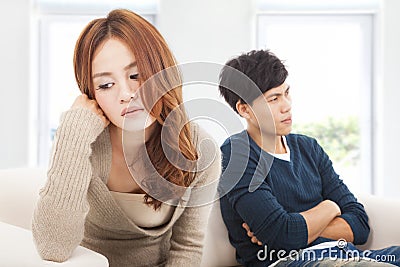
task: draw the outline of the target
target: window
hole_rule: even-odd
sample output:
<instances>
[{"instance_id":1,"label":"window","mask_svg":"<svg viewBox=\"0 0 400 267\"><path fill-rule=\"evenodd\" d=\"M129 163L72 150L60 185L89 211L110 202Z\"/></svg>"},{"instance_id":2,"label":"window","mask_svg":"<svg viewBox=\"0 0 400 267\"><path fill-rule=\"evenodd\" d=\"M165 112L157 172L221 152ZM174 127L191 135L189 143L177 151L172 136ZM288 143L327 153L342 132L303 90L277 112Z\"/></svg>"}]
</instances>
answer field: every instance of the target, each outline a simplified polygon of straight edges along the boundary
<instances>
[{"instance_id":1,"label":"window","mask_svg":"<svg viewBox=\"0 0 400 267\"><path fill-rule=\"evenodd\" d=\"M86 24L96 17L103 17L111 10L115 8L128 8L140 14L151 23L155 24L155 16L156 6L155 1L133 1L116 1L111 4L106 1L70 1L55 1L37 0L35 9L36 13L35 16L37 24L37 45L39 52L39 56L37 57L36 72L39 77L37 93L38 108L37 165L42 166L47 166L54 134L58 126L61 113L69 109L75 99L80 93L75 81L73 69L73 53L76 40Z\"/></svg>"},{"instance_id":2,"label":"window","mask_svg":"<svg viewBox=\"0 0 400 267\"><path fill-rule=\"evenodd\" d=\"M372 119L372 54L373 14L346 14L290 13L286 14L282 13L276 13L260 14L257 18L257 48L262 49L269 49L285 62L289 72L288 82L291 86L291 91L293 103L294 132L302 133L316 137L333 161L335 169L351 190L370 192L372 167L371 163L372 135L371 137Z\"/></svg>"}]
</instances>

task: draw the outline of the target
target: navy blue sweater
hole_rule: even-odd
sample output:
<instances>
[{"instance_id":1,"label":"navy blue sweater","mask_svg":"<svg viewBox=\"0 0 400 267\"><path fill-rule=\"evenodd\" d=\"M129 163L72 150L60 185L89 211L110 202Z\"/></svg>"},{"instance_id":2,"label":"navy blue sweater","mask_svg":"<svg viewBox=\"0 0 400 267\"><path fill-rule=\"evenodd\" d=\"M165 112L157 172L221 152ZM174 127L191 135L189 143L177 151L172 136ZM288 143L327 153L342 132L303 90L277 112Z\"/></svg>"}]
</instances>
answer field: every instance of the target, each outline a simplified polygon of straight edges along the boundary
<instances>
[{"instance_id":1,"label":"navy blue sweater","mask_svg":"<svg viewBox=\"0 0 400 267\"><path fill-rule=\"evenodd\" d=\"M300 212L310 209L324 200L329 199L337 203L341 210L341 216L350 226L354 235L354 244L360 244L365 243L369 234L368 218L362 204L360 204L335 172L328 156L315 139L303 135L291 134L285 137L290 150L290 162L275 158L260 148L249 136L247 130L229 137L221 147L223 158L222 162L223 170L219 186L221 211L223 219L228 229L230 241L236 249L237 261L247 266L267 266L277 259L268 257L263 261L257 260L257 253L262 247L252 243L242 227L242 223L246 222L260 241L267 246L268 251L278 251L283 249L287 252L307 247L308 234L306 222ZM323 238L317 238L310 246L328 240Z\"/></svg>"}]
</instances>

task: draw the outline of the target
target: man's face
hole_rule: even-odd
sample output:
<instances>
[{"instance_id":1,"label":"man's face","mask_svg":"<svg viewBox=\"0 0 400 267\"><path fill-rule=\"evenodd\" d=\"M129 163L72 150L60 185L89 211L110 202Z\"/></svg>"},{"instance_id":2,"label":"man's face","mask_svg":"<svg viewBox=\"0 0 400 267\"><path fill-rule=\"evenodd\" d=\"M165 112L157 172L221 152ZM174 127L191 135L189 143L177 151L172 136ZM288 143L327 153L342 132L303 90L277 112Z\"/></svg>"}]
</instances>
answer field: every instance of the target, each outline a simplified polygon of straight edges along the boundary
<instances>
[{"instance_id":1,"label":"man's face","mask_svg":"<svg viewBox=\"0 0 400 267\"><path fill-rule=\"evenodd\" d=\"M291 102L291 97L289 93L289 85L284 82L284 83L279 86L266 91L265 93L254 100L250 110L248 122L252 124L252 127L260 128L260 132L264 134L282 136L287 135L291 132L292 126Z\"/></svg>"}]
</instances>

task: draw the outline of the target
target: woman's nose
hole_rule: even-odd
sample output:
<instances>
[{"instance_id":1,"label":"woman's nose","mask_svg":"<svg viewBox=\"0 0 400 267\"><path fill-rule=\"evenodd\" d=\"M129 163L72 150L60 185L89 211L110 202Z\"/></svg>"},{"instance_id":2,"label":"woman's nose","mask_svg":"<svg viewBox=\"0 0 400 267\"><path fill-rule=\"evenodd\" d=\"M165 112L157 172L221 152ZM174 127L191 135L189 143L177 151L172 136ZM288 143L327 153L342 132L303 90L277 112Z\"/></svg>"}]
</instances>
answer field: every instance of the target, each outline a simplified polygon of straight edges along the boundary
<instances>
[{"instance_id":1,"label":"woman's nose","mask_svg":"<svg viewBox=\"0 0 400 267\"><path fill-rule=\"evenodd\" d=\"M125 80L121 80L119 84L119 94L120 103L127 102L128 102L133 99L136 99L138 92L139 87L138 84L134 83L129 79Z\"/></svg>"},{"instance_id":2,"label":"woman's nose","mask_svg":"<svg viewBox=\"0 0 400 267\"><path fill-rule=\"evenodd\" d=\"M134 91L130 90L122 90L121 94L120 95L120 103L128 102L132 100L137 98L137 90Z\"/></svg>"}]
</instances>

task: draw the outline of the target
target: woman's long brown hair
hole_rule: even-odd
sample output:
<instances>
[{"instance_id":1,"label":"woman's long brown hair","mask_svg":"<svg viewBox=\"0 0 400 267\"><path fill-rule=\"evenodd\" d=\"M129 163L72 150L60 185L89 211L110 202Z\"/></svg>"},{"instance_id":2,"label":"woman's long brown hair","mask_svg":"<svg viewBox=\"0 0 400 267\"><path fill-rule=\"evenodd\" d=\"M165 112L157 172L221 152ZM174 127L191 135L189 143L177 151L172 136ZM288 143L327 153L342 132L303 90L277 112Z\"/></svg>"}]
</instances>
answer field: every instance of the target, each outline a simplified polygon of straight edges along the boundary
<instances>
[{"instance_id":1,"label":"woman's long brown hair","mask_svg":"<svg viewBox=\"0 0 400 267\"><path fill-rule=\"evenodd\" d=\"M146 143L146 147L149 158L156 171L166 180L178 186L187 187L192 183L195 177L194 166L198 156L194 146L186 113L181 104L183 104L181 79L175 60L165 41L156 28L140 16L128 10L118 9L110 12L106 18L95 19L86 26L77 41L74 54L74 63L75 77L81 92L87 94L92 100L94 96L94 88L92 78L92 61L96 50L106 39L115 38L126 44L131 50L136 58L140 84L144 84L154 75L168 68L168 74L161 79L157 79L157 86L140 90L140 94L146 108L152 116L156 118L156 126L154 132ZM150 181L145 181L147 187L156 195L165 194L166 191L175 191L170 188L166 188L159 183ZM163 146L168 149L168 158L175 160L181 155L189 161L183 169L167 159ZM156 209L161 206L161 201L146 193L145 201ZM164 127L166 118L173 113L168 120L169 127ZM171 199L177 193L171 192ZM163 140L161 140L161 131L163 131ZM172 84L173 88L166 88ZM178 137L178 142L173 141Z\"/></svg>"}]
</instances>

